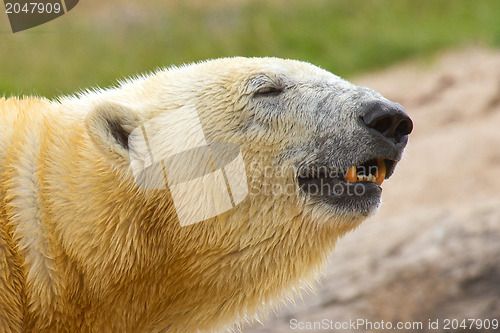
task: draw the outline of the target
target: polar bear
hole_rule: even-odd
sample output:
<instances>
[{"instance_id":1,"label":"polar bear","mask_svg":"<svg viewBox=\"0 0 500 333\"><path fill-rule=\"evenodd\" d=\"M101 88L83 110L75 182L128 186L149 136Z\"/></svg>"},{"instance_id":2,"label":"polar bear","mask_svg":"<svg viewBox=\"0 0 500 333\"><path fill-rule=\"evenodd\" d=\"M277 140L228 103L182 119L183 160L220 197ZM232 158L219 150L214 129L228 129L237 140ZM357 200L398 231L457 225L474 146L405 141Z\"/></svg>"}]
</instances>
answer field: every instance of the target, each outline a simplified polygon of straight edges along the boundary
<instances>
[{"instance_id":1,"label":"polar bear","mask_svg":"<svg viewBox=\"0 0 500 333\"><path fill-rule=\"evenodd\" d=\"M400 105L367 88L359 87L309 63L273 58L236 58L214 60L159 71L127 80L110 89L94 89L53 101L34 97L0 99L0 332L185 332L218 330L254 316L266 307L275 305L303 284L315 279L338 238L356 227L379 207L382 182L391 175L406 145L413 124ZM170 150L199 136L208 148L214 143L223 143L237 149L223 163L240 160L239 186L248 189L235 200L237 192L229 186L213 189L209 205L206 200L174 202L174 183L146 182L138 178L132 165L141 160L140 146L155 141L156 146L170 143ZM170 173L181 177L190 167L202 168L196 156L208 150L196 145ZM234 192L230 209L219 209L213 215L207 209L222 203L223 192ZM198 220L182 224L179 211L183 206L185 211L198 212ZM150 141L140 139L146 125ZM235 174L224 174L222 180L227 183Z\"/></svg>"}]
</instances>

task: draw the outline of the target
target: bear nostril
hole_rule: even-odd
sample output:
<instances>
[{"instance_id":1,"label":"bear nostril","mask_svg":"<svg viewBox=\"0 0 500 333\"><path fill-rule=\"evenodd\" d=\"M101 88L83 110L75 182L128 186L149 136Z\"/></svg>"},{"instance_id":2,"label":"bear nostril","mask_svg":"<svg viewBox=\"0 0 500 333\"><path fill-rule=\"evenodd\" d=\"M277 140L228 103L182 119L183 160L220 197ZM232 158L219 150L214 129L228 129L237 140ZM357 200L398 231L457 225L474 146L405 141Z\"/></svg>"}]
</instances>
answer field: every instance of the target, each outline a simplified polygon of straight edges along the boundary
<instances>
[{"instance_id":1,"label":"bear nostril","mask_svg":"<svg viewBox=\"0 0 500 333\"><path fill-rule=\"evenodd\" d=\"M375 119L374 122L367 124L368 126L385 135L391 128L392 124L391 119L387 116L385 116L378 119Z\"/></svg>"},{"instance_id":2,"label":"bear nostril","mask_svg":"<svg viewBox=\"0 0 500 333\"><path fill-rule=\"evenodd\" d=\"M376 101L371 104L367 109L368 111L360 117L365 126L375 131L396 144L402 142L404 137L411 133L413 126L411 119L406 114L399 104Z\"/></svg>"},{"instance_id":3,"label":"bear nostril","mask_svg":"<svg viewBox=\"0 0 500 333\"><path fill-rule=\"evenodd\" d=\"M409 117L404 118L406 119L402 119L396 127L395 132L395 136L396 138L408 135L412 132L413 126L413 124Z\"/></svg>"}]
</instances>

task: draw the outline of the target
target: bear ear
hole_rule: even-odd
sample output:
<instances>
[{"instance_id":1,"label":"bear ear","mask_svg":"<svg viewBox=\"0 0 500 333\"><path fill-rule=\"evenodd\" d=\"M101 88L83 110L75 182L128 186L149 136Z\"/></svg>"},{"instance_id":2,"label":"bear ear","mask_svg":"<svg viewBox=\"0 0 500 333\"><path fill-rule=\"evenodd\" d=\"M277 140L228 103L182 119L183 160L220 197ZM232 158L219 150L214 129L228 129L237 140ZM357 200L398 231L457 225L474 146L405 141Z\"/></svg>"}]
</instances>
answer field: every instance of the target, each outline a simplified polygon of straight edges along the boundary
<instances>
[{"instance_id":1,"label":"bear ear","mask_svg":"<svg viewBox=\"0 0 500 333\"><path fill-rule=\"evenodd\" d=\"M112 103L101 103L87 115L85 124L88 133L92 141L106 154L112 154L114 158L129 160L129 137L133 130L140 125L139 117L130 109L121 105Z\"/></svg>"}]
</instances>

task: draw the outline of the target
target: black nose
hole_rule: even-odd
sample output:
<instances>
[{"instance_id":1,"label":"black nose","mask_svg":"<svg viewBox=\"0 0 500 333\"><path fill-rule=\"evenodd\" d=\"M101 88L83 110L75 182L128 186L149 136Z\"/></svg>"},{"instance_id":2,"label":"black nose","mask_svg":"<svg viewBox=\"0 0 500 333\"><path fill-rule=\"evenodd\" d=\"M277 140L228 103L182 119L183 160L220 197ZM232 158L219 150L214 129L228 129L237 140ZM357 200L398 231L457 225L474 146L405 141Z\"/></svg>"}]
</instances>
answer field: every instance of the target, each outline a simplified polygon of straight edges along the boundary
<instances>
[{"instance_id":1,"label":"black nose","mask_svg":"<svg viewBox=\"0 0 500 333\"><path fill-rule=\"evenodd\" d=\"M396 144L398 144L406 141L407 135L411 133L413 128L413 124L412 121L399 104L395 103L379 101L369 103L371 104L367 106L365 114L361 116L361 120L367 127L376 131L389 140Z\"/></svg>"}]
</instances>

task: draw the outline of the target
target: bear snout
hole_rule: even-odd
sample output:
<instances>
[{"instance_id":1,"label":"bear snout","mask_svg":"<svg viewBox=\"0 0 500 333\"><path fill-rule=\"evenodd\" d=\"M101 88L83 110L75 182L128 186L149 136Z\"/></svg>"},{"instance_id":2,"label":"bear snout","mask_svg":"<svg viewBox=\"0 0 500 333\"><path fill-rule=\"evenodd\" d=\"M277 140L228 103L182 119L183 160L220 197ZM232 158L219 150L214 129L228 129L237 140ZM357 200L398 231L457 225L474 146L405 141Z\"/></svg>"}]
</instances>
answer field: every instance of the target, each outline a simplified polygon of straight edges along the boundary
<instances>
[{"instance_id":1,"label":"bear snout","mask_svg":"<svg viewBox=\"0 0 500 333\"><path fill-rule=\"evenodd\" d=\"M413 123L410 117L406 113L400 104L396 103L377 100L369 103L365 108L364 113L360 117L362 125L369 129L375 135L380 136L400 149L404 148L408 140L408 136L412 131L413 127Z\"/></svg>"}]
</instances>

